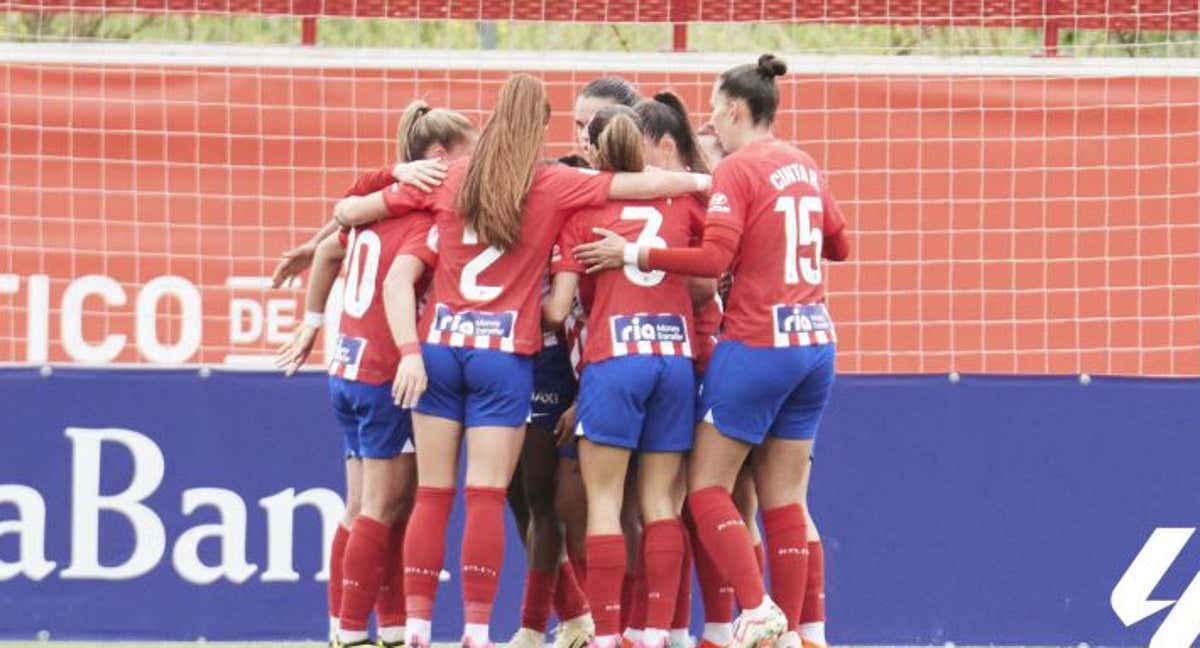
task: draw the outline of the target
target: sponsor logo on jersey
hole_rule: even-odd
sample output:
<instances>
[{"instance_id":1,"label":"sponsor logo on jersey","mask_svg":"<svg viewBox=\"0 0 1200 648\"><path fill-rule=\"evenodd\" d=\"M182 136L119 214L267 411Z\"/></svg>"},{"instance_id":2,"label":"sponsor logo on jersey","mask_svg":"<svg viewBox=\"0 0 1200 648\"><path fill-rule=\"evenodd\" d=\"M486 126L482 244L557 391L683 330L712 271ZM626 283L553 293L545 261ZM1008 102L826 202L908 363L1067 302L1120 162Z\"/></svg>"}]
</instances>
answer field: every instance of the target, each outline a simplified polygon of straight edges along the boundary
<instances>
[{"instance_id":1,"label":"sponsor logo on jersey","mask_svg":"<svg viewBox=\"0 0 1200 648\"><path fill-rule=\"evenodd\" d=\"M614 344L622 344L644 342L673 343L683 343L687 341L687 331L684 317L676 314L656 315L615 316L611 318L612 335Z\"/></svg>"},{"instance_id":2,"label":"sponsor logo on jersey","mask_svg":"<svg viewBox=\"0 0 1200 648\"><path fill-rule=\"evenodd\" d=\"M467 336L482 337L496 337L507 338L513 335L516 313L511 311L500 313L496 313L477 311L469 311L454 313L445 304L438 304L435 311L434 328L440 331Z\"/></svg>"},{"instance_id":3,"label":"sponsor logo on jersey","mask_svg":"<svg viewBox=\"0 0 1200 648\"><path fill-rule=\"evenodd\" d=\"M709 212L729 213L730 211L729 201L727 195L722 192L716 192L711 195L710 201L708 207Z\"/></svg>"},{"instance_id":4,"label":"sponsor logo on jersey","mask_svg":"<svg viewBox=\"0 0 1200 648\"><path fill-rule=\"evenodd\" d=\"M542 405L558 405L560 402L560 396L557 392L539 391L534 391L531 398L532 403Z\"/></svg>"},{"instance_id":5,"label":"sponsor logo on jersey","mask_svg":"<svg viewBox=\"0 0 1200 648\"><path fill-rule=\"evenodd\" d=\"M361 359L366 340L361 338L344 335L340 335L334 352L332 361L339 364L348 365L357 365Z\"/></svg>"},{"instance_id":6,"label":"sponsor logo on jersey","mask_svg":"<svg viewBox=\"0 0 1200 648\"><path fill-rule=\"evenodd\" d=\"M833 328L826 309L823 304L810 304L808 305L778 305L774 307L774 313L776 332L782 334L825 332Z\"/></svg>"}]
</instances>

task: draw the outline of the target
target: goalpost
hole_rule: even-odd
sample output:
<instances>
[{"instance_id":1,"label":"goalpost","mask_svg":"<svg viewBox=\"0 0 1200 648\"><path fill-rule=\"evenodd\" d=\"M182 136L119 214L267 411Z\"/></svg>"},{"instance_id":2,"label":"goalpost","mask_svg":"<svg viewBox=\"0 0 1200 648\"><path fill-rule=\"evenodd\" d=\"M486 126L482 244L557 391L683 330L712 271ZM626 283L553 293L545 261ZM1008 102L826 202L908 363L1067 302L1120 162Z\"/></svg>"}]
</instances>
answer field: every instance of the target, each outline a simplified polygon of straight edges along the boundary
<instances>
[{"instance_id":1,"label":"goalpost","mask_svg":"<svg viewBox=\"0 0 1200 648\"><path fill-rule=\"evenodd\" d=\"M457 20L428 24L374 19L443 6L453 18L458 3L332 4L298 17L254 18L279 12L272 1L251 8L187 3L190 24L157 5L99 0L91 3L1 3L11 40L0 43L0 320L0 361L11 363L263 368L300 316L301 286L270 290L266 280L279 254L310 235L357 173L391 162L398 113L413 96L456 109L482 124L501 82L515 70L542 76L554 107L546 153L564 155L574 146L570 110L577 89L597 75L623 75L646 93L669 88L680 94L700 123L715 74L771 48L788 61L777 132L807 148L827 171L853 231L852 261L828 268L830 305L839 328L839 370L862 373L963 373L1200 375L1200 82L1195 3L1105 14L1074 6L1075 14L1028 13L1025 1L1008 6L1000 38L991 33L996 9L964 4L940 17L885 3L886 15L868 15L825 4L822 16L810 17L799 3L684 3L683 13L647 14L653 2L535 2L544 13L566 6L576 13L496 25ZM1088 41L1083 31L1045 51L1051 22L1056 29L1108 27L1109 40ZM579 21L599 7L620 15L597 31ZM144 14L157 20L147 41L129 23ZM248 42L296 37L296 31L316 47ZM660 51L679 45L678 16L693 24L683 30L689 53ZM741 15L761 20L758 31L728 23ZM96 14L101 27L70 23ZM479 43L460 47L460 27Z\"/></svg>"}]
</instances>

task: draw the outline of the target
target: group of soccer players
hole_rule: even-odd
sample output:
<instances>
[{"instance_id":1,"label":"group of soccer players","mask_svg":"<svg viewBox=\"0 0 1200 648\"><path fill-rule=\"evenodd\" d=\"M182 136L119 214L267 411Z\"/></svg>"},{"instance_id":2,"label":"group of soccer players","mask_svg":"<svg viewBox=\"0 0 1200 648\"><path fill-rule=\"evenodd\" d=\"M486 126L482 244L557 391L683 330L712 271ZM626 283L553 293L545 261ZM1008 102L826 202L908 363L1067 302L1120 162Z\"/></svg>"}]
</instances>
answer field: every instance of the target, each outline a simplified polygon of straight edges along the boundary
<instances>
[{"instance_id":1,"label":"group of soccer players","mask_svg":"<svg viewBox=\"0 0 1200 648\"><path fill-rule=\"evenodd\" d=\"M704 647L824 646L823 562L820 541L805 505L813 440L834 378L835 330L823 300L822 259L843 260L849 253L845 222L824 176L807 154L771 134L785 63L768 54L721 74L712 88L712 119L697 135L681 100L667 91L645 100L623 79L600 78L584 87L573 106L581 153L555 162L542 159L550 107L541 81L523 74L508 79L482 132L458 112L413 101L400 120L395 165L362 175L334 209L334 219L308 243L285 254L274 279L279 284L312 264L303 323L278 358L290 374L306 361L322 323L325 302L342 267L346 270L340 333L330 364L330 396L345 439L347 513L333 540L330 585L331 641L342 646L369 646L368 617L375 610L378 646L427 647L463 440L467 443L461 569L465 648L485 648L503 554L505 501L511 506L529 556L521 627L510 646L542 647L552 608L559 619L559 648L687 647L693 563L705 605ZM766 538L758 538L758 508Z\"/></svg>"}]
</instances>

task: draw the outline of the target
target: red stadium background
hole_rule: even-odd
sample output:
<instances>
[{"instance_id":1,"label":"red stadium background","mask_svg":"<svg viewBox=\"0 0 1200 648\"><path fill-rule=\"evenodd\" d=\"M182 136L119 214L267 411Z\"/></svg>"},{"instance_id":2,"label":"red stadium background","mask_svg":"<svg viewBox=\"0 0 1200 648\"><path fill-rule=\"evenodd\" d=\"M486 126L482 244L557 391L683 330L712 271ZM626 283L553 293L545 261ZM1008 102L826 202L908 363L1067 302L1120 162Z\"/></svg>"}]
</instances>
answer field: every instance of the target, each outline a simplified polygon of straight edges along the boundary
<instances>
[{"instance_id":1,"label":"red stadium background","mask_svg":"<svg viewBox=\"0 0 1200 648\"><path fill-rule=\"evenodd\" d=\"M887 63L852 71L808 71L801 59L784 80L779 135L802 142L827 169L853 229L853 262L829 269L830 302L839 330L839 370L850 372L1074 373L1200 376L1200 78L1142 71L1134 61L1101 73L1022 60L1017 73L948 69L889 69ZM104 359L122 363L179 362L217 366L269 352L296 316L298 289L271 291L258 286L281 251L309 236L356 173L392 160L392 134L401 108L415 96L462 110L480 122L508 71L330 66L272 68L244 59L203 65L15 62L0 64L1 130L0 250L0 362L72 362L82 360L62 343L76 320L88 345L121 335ZM564 153L572 140L569 110L577 87L598 74L626 75L645 91L676 89L702 119L713 73L626 70L618 63L604 69L537 72L548 82L554 109L548 154ZM83 295L80 307L63 316L63 298L72 282L90 274L112 278L120 295ZM200 314L188 312L171 290L193 284L200 297ZM163 296L138 298L148 281L176 276ZM185 317L201 322L194 343L186 339ZM153 341L178 353L146 354Z\"/></svg>"}]
</instances>

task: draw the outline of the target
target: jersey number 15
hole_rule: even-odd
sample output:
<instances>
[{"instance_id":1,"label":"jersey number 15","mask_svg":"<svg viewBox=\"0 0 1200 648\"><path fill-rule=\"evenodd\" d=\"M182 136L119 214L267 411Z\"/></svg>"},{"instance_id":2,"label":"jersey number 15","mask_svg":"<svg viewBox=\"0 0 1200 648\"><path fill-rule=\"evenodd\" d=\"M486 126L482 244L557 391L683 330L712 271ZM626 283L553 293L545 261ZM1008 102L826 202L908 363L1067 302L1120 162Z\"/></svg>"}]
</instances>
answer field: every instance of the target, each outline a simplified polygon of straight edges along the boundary
<instances>
[{"instance_id":1,"label":"jersey number 15","mask_svg":"<svg viewBox=\"0 0 1200 648\"><path fill-rule=\"evenodd\" d=\"M805 282L814 285L820 284L822 280L820 265L823 242L823 237L820 228L811 226L812 214L822 214L823 208L821 199L814 196L795 197L783 196L776 201L775 211L782 214L784 219L785 241L784 279L786 284L798 284L802 275ZM811 248L812 257L800 258L801 248Z\"/></svg>"}]
</instances>

